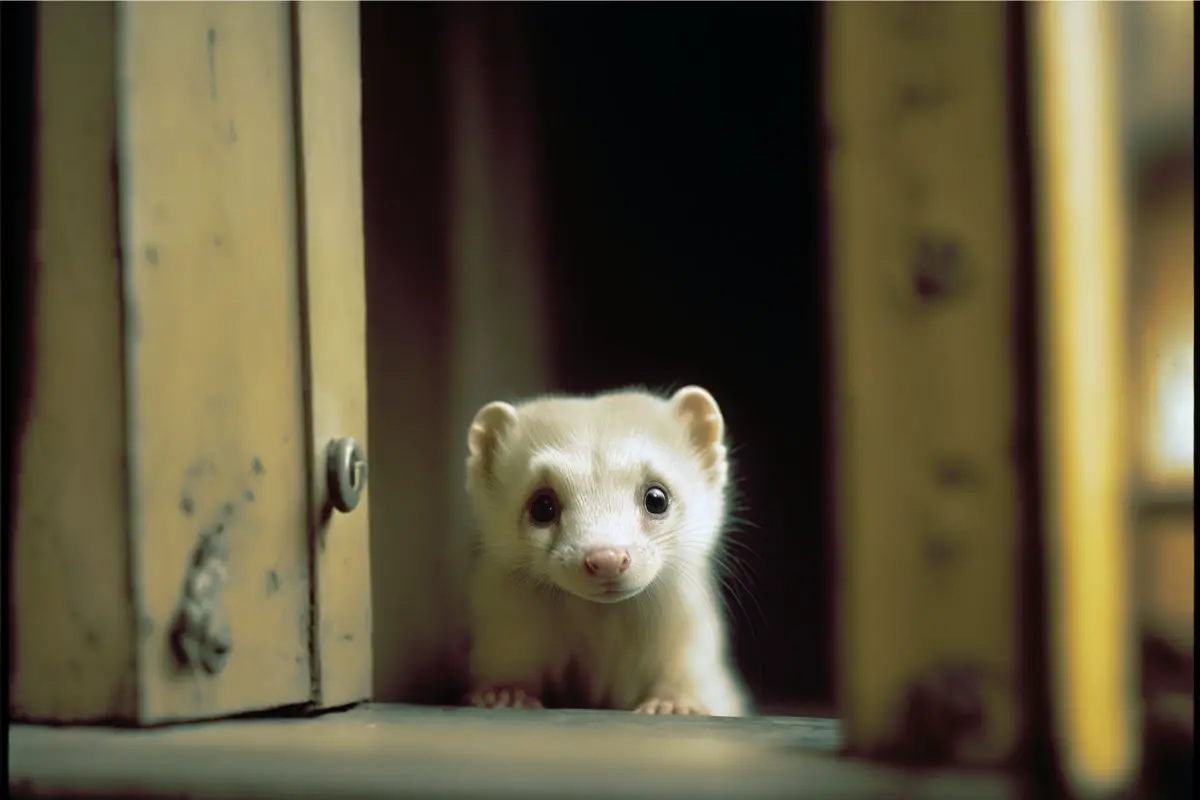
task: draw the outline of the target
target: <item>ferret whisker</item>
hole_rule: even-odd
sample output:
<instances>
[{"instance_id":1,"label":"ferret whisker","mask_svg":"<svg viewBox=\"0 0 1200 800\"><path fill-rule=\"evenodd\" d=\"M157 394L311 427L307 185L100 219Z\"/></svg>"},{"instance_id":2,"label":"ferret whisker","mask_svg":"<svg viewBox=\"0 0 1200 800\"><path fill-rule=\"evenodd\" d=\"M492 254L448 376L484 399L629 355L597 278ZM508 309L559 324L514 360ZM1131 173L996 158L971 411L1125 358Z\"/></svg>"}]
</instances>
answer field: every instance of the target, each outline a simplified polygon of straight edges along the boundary
<instances>
[{"instance_id":1,"label":"ferret whisker","mask_svg":"<svg viewBox=\"0 0 1200 800\"><path fill-rule=\"evenodd\" d=\"M742 617L748 616L748 613L737 592L733 590L729 584L724 578L718 577L718 581L722 589L718 594L722 604L728 615L733 616L734 611L729 602L730 598L737 605Z\"/></svg>"},{"instance_id":2,"label":"ferret whisker","mask_svg":"<svg viewBox=\"0 0 1200 800\"><path fill-rule=\"evenodd\" d=\"M757 556L757 551L748 543L737 538L738 537L727 537L722 540L722 549L731 550L737 549L748 553Z\"/></svg>"},{"instance_id":3,"label":"ferret whisker","mask_svg":"<svg viewBox=\"0 0 1200 800\"><path fill-rule=\"evenodd\" d=\"M739 554L727 551L722 551L713 555L717 570L723 575L733 577L746 585L746 580L756 585L760 582L755 568L748 559ZM757 556L753 551L748 551L748 555Z\"/></svg>"},{"instance_id":4,"label":"ferret whisker","mask_svg":"<svg viewBox=\"0 0 1200 800\"><path fill-rule=\"evenodd\" d=\"M767 616L751 587L741 576L734 572L729 572L721 577L722 584L737 601L744 614L747 621L754 621L742 600L744 599L752 605L757 613L759 620L765 627L768 623ZM754 630L753 625L750 630Z\"/></svg>"},{"instance_id":5,"label":"ferret whisker","mask_svg":"<svg viewBox=\"0 0 1200 800\"><path fill-rule=\"evenodd\" d=\"M725 528L726 533L736 532L748 529L760 530L761 528L759 524L748 518L732 514L728 514L726 519Z\"/></svg>"}]
</instances>

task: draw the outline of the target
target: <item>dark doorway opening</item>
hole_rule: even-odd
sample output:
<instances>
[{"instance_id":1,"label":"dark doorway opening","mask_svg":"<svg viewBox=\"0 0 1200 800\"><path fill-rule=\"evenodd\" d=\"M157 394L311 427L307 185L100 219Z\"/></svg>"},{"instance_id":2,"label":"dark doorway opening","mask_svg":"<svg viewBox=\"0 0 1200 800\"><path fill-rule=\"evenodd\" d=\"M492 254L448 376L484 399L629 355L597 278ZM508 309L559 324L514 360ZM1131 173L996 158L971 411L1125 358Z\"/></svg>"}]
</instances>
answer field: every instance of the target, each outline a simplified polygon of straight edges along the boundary
<instances>
[{"instance_id":1,"label":"dark doorway opening","mask_svg":"<svg viewBox=\"0 0 1200 800\"><path fill-rule=\"evenodd\" d=\"M739 664L764 710L830 709L833 701L833 570L827 434L827 337L822 222L819 8L817 4L587 5L536 4L528 9L541 133L554 318L556 375L562 391L589 392L631 384L665 387L698 382L711 390L723 407L735 451L742 519L733 552L746 566L729 596Z\"/></svg>"}]
</instances>

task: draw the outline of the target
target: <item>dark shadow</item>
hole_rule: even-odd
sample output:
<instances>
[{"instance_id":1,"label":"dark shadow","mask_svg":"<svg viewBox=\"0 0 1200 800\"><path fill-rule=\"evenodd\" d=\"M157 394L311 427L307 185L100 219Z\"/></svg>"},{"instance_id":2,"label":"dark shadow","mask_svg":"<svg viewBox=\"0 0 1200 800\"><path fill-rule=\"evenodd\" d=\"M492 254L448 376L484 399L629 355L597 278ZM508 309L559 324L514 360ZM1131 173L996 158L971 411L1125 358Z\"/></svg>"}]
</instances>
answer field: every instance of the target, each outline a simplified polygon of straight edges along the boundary
<instances>
[{"instance_id":1,"label":"dark shadow","mask_svg":"<svg viewBox=\"0 0 1200 800\"><path fill-rule=\"evenodd\" d=\"M33 302L36 275L32 263L35 200L36 128L35 90L36 68L36 3L6 3L0 6L0 94L3 124L0 128L0 169L2 228L0 235L0 316L3 375L2 406L3 453L4 599L6 654L11 653L16 619L12 612L13 574L14 483L19 440L28 411L33 347ZM10 679L13 659L6 656L6 669Z\"/></svg>"}]
</instances>

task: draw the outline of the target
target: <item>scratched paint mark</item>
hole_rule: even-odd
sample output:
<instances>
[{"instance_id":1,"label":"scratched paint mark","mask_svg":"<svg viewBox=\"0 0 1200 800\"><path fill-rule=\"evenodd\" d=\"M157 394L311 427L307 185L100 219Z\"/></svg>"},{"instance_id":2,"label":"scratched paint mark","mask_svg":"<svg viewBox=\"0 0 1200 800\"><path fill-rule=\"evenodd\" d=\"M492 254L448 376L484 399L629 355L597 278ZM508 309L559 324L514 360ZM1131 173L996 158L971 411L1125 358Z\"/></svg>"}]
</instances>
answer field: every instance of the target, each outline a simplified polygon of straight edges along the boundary
<instances>
[{"instance_id":1,"label":"scratched paint mark","mask_svg":"<svg viewBox=\"0 0 1200 800\"><path fill-rule=\"evenodd\" d=\"M196 479L206 474L214 473L216 469L214 462L209 459L204 458L192 463L186 470L187 477L191 479Z\"/></svg>"},{"instance_id":2,"label":"scratched paint mark","mask_svg":"<svg viewBox=\"0 0 1200 800\"><path fill-rule=\"evenodd\" d=\"M236 143L238 140L238 136L236 126L233 120L230 120L228 126L228 136L230 143Z\"/></svg>"},{"instance_id":3,"label":"scratched paint mark","mask_svg":"<svg viewBox=\"0 0 1200 800\"><path fill-rule=\"evenodd\" d=\"M253 473L257 476L264 475L265 471L262 461L257 457L253 457L251 466Z\"/></svg>"},{"instance_id":4,"label":"scratched paint mark","mask_svg":"<svg viewBox=\"0 0 1200 800\"><path fill-rule=\"evenodd\" d=\"M268 596L275 594L279 589L279 577L275 570L268 570L266 578L267 578L267 592Z\"/></svg>"},{"instance_id":5,"label":"scratched paint mark","mask_svg":"<svg viewBox=\"0 0 1200 800\"><path fill-rule=\"evenodd\" d=\"M209 28L207 32L207 49L208 65L210 76L210 95L212 100L216 101L218 97L217 81L215 63L215 53L217 38L217 34L214 28Z\"/></svg>"},{"instance_id":6,"label":"scratched paint mark","mask_svg":"<svg viewBox=\"0 0 1200 800\"><path fill-rule=\"evenodd\" d=\"M152 246L148 246L145 250L145 257L148 263L153 266L157 266L158 262L158 253L156 247Z\"/></svg>"}]
</instances>

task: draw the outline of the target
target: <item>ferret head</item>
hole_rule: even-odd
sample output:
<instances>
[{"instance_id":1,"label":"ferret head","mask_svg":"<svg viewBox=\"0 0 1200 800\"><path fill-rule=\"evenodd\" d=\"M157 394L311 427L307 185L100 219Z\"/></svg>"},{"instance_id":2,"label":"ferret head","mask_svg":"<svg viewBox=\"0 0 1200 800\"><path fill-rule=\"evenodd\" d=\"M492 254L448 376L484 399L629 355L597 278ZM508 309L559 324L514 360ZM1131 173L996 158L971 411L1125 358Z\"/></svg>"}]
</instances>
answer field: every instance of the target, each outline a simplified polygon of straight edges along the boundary
<instances>
[{"instance_id":1,"label":"ferret head","mask_svg":"<svg viewBox=\"0 0 1200 800\"><path fill-rule=\"evenodd\" d=\"M715 400L706 390L691 385L665 399L642 391L627 391L590 398L544 398L515 406L497 401L480 408L468 431L467 489L481 533L481 557L521 577L599 603L613 603L635 596L673 573L683 580L696 579L708 565L724 524L728 464L723 419Z\"/></svg>"}]
</instances>

